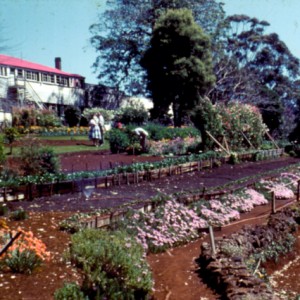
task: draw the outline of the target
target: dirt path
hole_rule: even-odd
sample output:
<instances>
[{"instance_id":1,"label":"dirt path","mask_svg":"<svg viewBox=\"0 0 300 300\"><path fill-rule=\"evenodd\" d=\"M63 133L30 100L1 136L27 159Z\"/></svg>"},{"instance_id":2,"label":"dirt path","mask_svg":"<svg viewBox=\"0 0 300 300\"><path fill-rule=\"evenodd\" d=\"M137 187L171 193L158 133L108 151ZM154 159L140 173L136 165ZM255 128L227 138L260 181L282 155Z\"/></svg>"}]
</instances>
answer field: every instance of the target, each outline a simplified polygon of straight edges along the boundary
<instances>
[{"instance_id":1,"label":"dirt path","mask_svg":"<svg viewBox=\"0 0 300 300\"><path fill-rule=\"evenodd\" d=\"M166 299L173 300L191 300L200 299L211 300L220 299L220 295L217 294L208 287L198 275L197 271L199 268L195 260L199 257L201 249L201 245L204 241L209 242L208 236L197 240L184 246L175 248L160 254L153 254L148 256L148 261L153 271L153 275L155 282L155 292L154 296L156 300L162 300ZM257 225L264 224L266 221L271 209L270 205L255 207L250 213L242 214L240 220L225 227L220 231L215 231L215 238L221 238L239 230L246 225ZM294 201L280 201L278 204L278 208L286 205Z\"/></svg>"}]
</instances>

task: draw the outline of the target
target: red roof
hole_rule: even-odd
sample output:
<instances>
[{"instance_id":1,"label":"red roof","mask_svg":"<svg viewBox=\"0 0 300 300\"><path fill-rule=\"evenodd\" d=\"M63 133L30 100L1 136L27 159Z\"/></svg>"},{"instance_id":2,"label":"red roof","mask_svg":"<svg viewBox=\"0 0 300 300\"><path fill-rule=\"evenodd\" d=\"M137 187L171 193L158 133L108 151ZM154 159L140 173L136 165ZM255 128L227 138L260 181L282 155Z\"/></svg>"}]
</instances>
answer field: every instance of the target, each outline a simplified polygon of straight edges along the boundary
<instances>
[{"instance_id":1,"label":"red roof","mask_svg":"<svg viewBox=\"0 0 300 300\"><path fill-rule=\"evenodd\" d=\"M66 76L73 77L78 77L83 78L83 76L78 75L65 72L58 69L49 67L34 63L21 59L12 57L5 55L0 54L0 65L12 66L18 68L22 68L26 69L35 70L42 72L53 73Z\"/></svg>"}]
</instances>

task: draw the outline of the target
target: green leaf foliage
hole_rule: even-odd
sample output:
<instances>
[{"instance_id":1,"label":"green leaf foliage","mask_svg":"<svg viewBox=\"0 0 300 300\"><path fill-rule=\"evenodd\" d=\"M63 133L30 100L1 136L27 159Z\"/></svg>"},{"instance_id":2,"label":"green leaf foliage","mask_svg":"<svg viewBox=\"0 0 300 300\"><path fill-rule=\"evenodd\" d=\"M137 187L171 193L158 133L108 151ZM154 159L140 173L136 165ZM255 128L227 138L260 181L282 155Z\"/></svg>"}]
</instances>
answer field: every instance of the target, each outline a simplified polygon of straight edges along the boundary
<instances>
[{"instance_id":1,"label":"green leaf foliage","mask_svg":"<svg viewBox=\"0 0 300 300\"><path fill-rule=\"evenodd\" d=\"M87 296L91 299L147 299L151 292L153 284L149 267L144 257L142 246L138 244L134 238L121 231L111 232L99 230L86 229L73 235L71 247L70 251L72 260L78 267L82 269L84 277L82 289Z\"/></svg>"},{"instance_id":2,"label":"green leaf foliage","mask_svg":"<svg viewBox=\"0 0 300 300\"><path fill-rule=\"evenodd\" d=\"M152 110L152 118L158 119L168 112L168 108L172 103L174 114L174 126L181 126L186 112L192 110L197 104L199 100L199 96L205 94L208 88L212 86L214 82L214 76L212 70L212 63L210 51L210 41L208 36L204 34L201 28L194 21L191 11L184 9L179 10L169 10L158 19L155 25L149 48L145 53L141 62L147 73L148 87L152 95L154 106Z\"/></svg>"}]
</instances>

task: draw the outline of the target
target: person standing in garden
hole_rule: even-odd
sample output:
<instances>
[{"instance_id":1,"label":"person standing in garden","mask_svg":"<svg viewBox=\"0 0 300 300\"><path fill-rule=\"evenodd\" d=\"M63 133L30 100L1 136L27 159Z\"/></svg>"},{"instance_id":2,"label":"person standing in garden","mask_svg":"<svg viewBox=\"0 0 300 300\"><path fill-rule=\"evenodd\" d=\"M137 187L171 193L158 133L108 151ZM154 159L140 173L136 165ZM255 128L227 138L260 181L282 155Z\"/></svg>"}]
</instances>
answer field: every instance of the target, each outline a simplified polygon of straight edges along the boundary
<instances>
[{"instance_id":1,"label":"person standing in garden","mask_svg":"<svg viewBox=\"0 0 300 300\"><path fill-rule=\"evenodd\" d=\"M143 152L146 152L146 148L147 140L148 135L149 135L147 131L142 128L139 127L133 130L135 134L139 137L141 147Z\"/></svg>"},{"instance_id":2,"label":"person standing in garden","mask_svg":"<svg viewBox=\"0 0 300 300\"><path fill-rule=\"evenodd\" d=\"M101 139L101 133L99 124L99 120L97 116L95 114L91 120L90 119L89 126L90 126L89 133L89 139L93 141L93 145L97 147L99 146L99 142Z\"/></svg>"},{"instance_id":3,"label":"person standing in garden","mask_svg":"<svg viewBox=\"0 0 300 300\"><path fill-rule=\"evenodd\" d=\"M100 145L100 146L104 143L104 139L105 125L105 121L103 116L100 111L98 114L97 112L97 116L99 121L99 126L101 134Z\"/></svg>"}]
</instances>

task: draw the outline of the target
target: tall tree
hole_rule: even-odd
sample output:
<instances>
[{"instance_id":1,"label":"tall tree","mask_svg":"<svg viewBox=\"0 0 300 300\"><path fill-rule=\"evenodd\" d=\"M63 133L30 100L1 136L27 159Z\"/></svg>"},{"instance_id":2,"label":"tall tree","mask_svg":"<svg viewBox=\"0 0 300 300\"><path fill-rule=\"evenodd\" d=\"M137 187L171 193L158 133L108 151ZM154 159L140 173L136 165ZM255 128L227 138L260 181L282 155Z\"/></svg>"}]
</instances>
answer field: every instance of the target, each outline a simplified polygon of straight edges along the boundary
<instances>
[{"instance_id":1,"label":"tall tree","mask_svg":"<svg viewBox=\"0 0 300 300\"><path fill-rule=\"evenodd\" d=\"M192 10L195 20L203 29L206 33L213 34L216 30L219 20L224 18L223 5L216 0L113 0L107 0L107 9L104 13L99 15L99 21L95 24L91 25L90 30L92 35L91 42L98 54L98 56L94 64L94 68L98 75L100 82L108 86L115 87L124 91L129 95L145 94L145 74L139 63L144 52L149 46L150 40L155 22L159 16L168 9L177 9L186 8Z\"/></svg>"},{"instance_id":2,"label":"tall tree","mask_svg":"<svg viewBox=\"0 0 300 300\"><path fill-rule=\"evenodd\" d=\"M169 10L158 19L155 25L149 48L148 48L143 57L141 63L147 72L148 88L150 90L154 105L152 112L152 118L158 119L167 113L170 104L173 104L174 120L174 126L181 126L183 121L183 117L197 105L200 97L204 95L209 87L213 86L214 80L214 76L212 72L212 64L210 50L210 41L208 36L204 34L200 26L196 24L190 10L184 9L179 9L175 10Z\"/></svg>"},{"instance_id":3,"label":"tall tree","mask_svg":"<svg viewBox=\"0 0 300 300\"><path fill-rule=\"evenodd\" d=\"M220 48L214 47L214 69L217 79L215 88L208 93L213 102L222 101L227 103L233 100L251 103L257 105L261 110L263 117L266 122L271 118L273 121L269 122L272 130L278 130L281 125L281 121L275 122L275 119L280 120L285 107L294 102L297 96L294 82L299 75L299 60L293 56L287 47L275 33L267 34L265 32L270 23L243 15L235 15L227 18L223 24L223 30L217 43L214 43Z\"/></svg>"}]
</instances>

